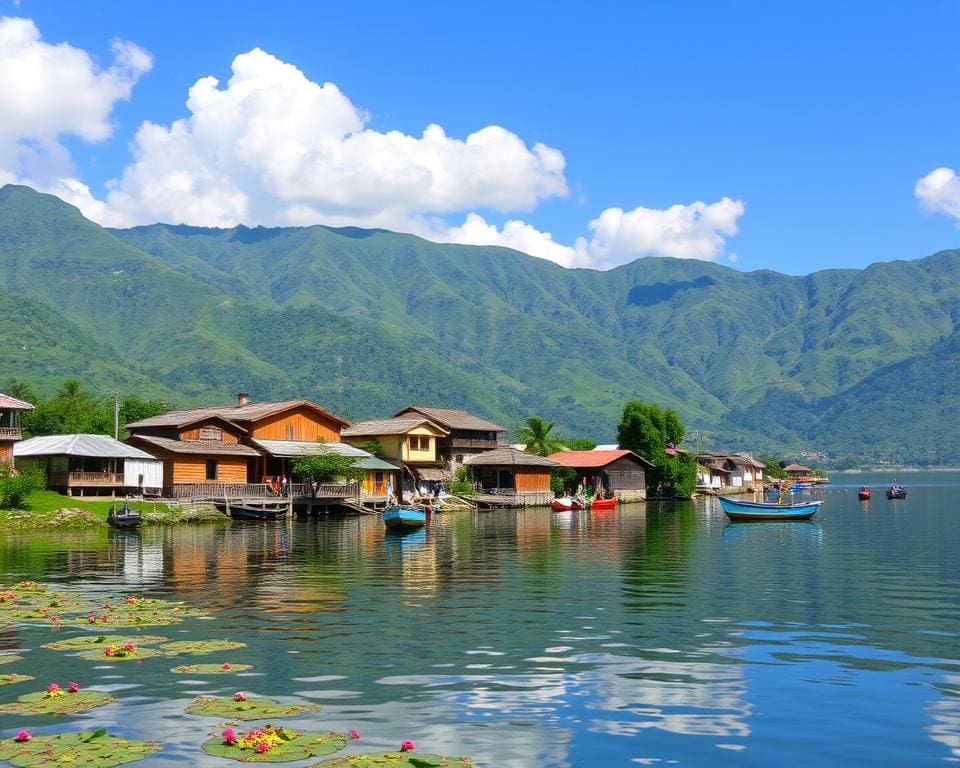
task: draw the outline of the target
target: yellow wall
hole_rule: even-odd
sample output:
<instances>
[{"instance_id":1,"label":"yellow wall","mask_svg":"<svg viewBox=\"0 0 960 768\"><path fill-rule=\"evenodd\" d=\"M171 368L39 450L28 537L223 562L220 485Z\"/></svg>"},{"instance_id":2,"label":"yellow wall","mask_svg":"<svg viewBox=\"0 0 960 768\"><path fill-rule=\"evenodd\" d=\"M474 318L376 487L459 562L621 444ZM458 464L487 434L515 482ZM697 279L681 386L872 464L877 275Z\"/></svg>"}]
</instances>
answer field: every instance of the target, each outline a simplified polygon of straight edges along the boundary
<instances>
[{"instance_id":1,"label":"yellow wall","mask_svg":"<svg viewBox=\"0 0 960 768\"><path fill-rule=\"evenodd\" d=\"M259 420L253 425L250 437L257 439L312 441L322 440L328 442L336 442L340 440L340 424L307 407L302 406L292 410Z\"/></svg>"}]
</instances>

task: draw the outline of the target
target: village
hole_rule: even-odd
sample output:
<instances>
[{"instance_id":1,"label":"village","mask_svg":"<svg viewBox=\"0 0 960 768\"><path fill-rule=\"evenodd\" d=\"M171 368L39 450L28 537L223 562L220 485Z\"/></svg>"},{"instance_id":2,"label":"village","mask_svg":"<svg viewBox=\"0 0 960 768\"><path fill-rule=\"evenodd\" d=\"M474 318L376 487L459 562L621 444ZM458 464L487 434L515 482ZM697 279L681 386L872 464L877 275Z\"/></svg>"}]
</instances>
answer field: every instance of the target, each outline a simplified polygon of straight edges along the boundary
<instances>
[{"instance_id":1,"label":"village","mask_svg":"<svg viewBox=\"0 0 960 768\"><path fill-rule=\"evenodd\" d=\"M468 477L472 485L468 503L485 509L550 505L555 497L550 475L565 467L573 485L625 503L646 501L648 494L646 473L652 462L629 450L607 445L590 450L562 450L543 457L505 440L509 429L458 409L412 406L386 417L352 424L311 401L252 402L247 393L238 393L235 404L177 410L126 424L126 440L91 434L47 435L23 439L18 416L33 405L0 393L0 461L21 467L36 467L43 471L47 488L69 496L137 497L183 501L220 501L280 498L290 507L313 512L337 509L364 512L381 510L391 502L438 497L457 476ZM747 455L705 451L697 453L697 493L730 495L761 490L766 480L764 464ZM353 460L360 481L309 483L296 476L294 461L299 457L333 452ZM789 477L809 477L811 470L796 464L784 468Z\"/></svg>"}]
</instances>

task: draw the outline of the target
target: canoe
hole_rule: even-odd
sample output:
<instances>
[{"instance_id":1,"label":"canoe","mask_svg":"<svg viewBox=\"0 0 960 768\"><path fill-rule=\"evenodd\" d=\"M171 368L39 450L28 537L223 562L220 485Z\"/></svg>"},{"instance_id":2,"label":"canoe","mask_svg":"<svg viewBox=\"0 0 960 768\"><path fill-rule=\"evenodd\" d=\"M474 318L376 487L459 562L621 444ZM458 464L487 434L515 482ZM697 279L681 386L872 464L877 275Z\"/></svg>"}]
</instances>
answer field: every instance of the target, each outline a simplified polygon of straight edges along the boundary
<instances>
[{"instance_id":1,"label":"canoe","mask_svg":"<svg viewBox=\"0 0 960 768\"><path fill-rule=\"evenodd\" d=\"M553 500L551 507L553 511L561 511L580 510L584 508L583 504L580 500L569 497L560 497Z\"/></svg>"},{"instance_id":2,"label":"canoe","mask_svg":"<svg viewBox=\"0 0 960 768\"><path fill-rule=\"evenodd\" d=\"M142 520L140 512L130 509L125 502L118 511L114 506L109 510L107 520L108 524L116 528L135 528L140 526Z\"/></svg>"},{"instance_id":3,"label":"canoe","mask_svg":"<svg viewBox=\"0 0 960 768\"><path fill-rule=\"evenodd\" d=\"M907 496L907 490L905 487L897 485L893 485L886 491L887 498L891 500L898 499L905 499Z\"/></svg>"},{"instance_id":4,"label":"canoe","mask_svg":"<svg viewBox=\"0 0 960 768\"><path fill-rule=\"evenodd\" d=\"M385 509L383 513L383 521L387 529L396 531L411 530L421 528L425 525L427 516L425 510L421 508L414 508L394 506Z\"/></svg>"},{"instance_id":5,"label":"canoe","mask_svg":"<svg viewBox=\"0 0 960 768\"><path fill-rule=\"evenodd\" d=\"M612 510L615 509L618 501L616 497L612 497L607 499L594 499L589 502L589 506L591 510L596 511Z\"/></svg>"},{"instance_id":6,"label":"canoe","mask_svg":"<svg viewBox=\"0 0 960 768\"><path fill-rule=\"evenodd\" d=\"M823 501L813 501L794 504L784 504L740 501L720 496L718 499L725 514L732 520L805 520L810 518L818 511Z\"/></svg>"},{"instance_id":7,"label":"canoe","mask_svg":"<svg viewBox=\"0 0 960 768\"><path fill-rule=\"evenodd\" d=\"M871 497L871 490L868 486L864 486L859 489L858 494L859 500L869 500Z\"/></svg>"}]
</instances>

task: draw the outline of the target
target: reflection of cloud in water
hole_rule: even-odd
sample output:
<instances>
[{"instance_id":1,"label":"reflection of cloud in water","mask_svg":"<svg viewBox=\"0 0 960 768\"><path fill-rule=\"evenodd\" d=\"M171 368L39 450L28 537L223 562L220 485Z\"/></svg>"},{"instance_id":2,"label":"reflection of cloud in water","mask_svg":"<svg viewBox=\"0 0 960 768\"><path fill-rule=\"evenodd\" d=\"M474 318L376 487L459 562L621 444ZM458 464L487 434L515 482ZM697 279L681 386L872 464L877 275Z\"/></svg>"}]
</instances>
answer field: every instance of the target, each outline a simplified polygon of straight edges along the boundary
<instances>
[{"instance_id":1,"label":"reflection of cloud in water","mask_svg":"<svg viewBox=\"0 0 960 768\"><path fill-rule=\"evenodd\" d=\"M927 726L925 730L931 739L946 746L950 751L954 760L960 760L960 676L949 676L944 680L945 685L937 687L941 692L948 695L928 703L926 710L933 723Z\"/></svg>"}]
</instances>

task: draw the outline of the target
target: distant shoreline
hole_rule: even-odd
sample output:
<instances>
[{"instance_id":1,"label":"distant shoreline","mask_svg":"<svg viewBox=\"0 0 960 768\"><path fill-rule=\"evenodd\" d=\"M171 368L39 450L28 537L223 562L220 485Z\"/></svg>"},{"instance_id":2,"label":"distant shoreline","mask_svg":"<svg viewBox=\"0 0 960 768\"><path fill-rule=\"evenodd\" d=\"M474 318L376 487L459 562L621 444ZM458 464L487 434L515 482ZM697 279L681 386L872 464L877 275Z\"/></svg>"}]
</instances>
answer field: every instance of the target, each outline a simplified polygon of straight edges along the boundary
<instances>
[{"instance_id":1,"label":"distant shoreline","mask_svg":"<svg viewBox=\"0 0 960 768\"><path fill-rule=\"evenodd\" d=\"M960 472L960 466L945 466L943 467L882 467L863 469L829 470L830 474L897 473L936 472Z\"/></svg>"}]
</instances>

